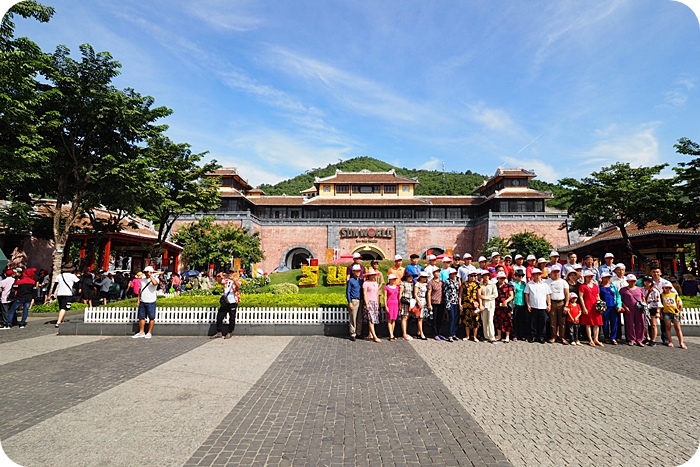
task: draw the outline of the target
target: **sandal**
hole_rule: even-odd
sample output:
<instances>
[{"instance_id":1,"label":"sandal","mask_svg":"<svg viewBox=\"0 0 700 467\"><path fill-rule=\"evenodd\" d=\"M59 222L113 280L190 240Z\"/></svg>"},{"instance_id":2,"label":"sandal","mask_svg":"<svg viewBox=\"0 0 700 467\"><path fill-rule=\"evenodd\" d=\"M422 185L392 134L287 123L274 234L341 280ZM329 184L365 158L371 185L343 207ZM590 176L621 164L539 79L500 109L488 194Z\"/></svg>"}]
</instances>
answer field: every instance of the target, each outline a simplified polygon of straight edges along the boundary
<instances>
[{"instance_id":1,"label":"sandal","mask_svg":"<svg viewBox=\"0 0 700 467\"><path fill-rule=\"evenodd\" d=\"M596 346L605 347L603 346L605 345L600 342L596 341L595 344Z\"/></svg>"},{"instance_id":2,"label":"sandal","mask_svg":"<svg viewBox=\"0 0 700 467\"><path fill-rule=\"evenodd\" d=\"M589 346L595 347L596 345L594 342L590 341L589 344Z\"/></svg>"}]
</instances>

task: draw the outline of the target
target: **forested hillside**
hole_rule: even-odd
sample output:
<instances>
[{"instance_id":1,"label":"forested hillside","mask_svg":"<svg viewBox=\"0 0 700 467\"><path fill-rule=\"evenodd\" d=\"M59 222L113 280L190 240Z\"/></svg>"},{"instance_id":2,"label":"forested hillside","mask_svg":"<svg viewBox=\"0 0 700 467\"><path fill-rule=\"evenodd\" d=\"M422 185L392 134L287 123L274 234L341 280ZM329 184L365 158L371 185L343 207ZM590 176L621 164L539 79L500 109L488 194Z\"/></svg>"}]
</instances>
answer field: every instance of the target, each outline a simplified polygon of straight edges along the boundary
<instances>
[{"instance_id":1,"label":"forested hillside","mask_svg":"<svg viewBox=\"0 0 700 467\"><path fill-rule=\"evenodd\" d=\"M324 167L310 170L293 178L278 183L274 185L263 184L258 187L268 195L299 195L300 192L313 186L315 177L321 178L330 176L335 174L336 170L347 172L358 172L364 169L374 172L384 172L394 169L398 175L411 178L417 178L419 183L416 189L416 195L430 195L434 196L449 195L473 195L475 188L490 177L469 171L463 172L443 172L431 170L400 168L373 158L364 156L354 158ZM548 203L552 207L565 208L556 196L566 189L557 185L533 179L531 186L535 190L550 191L555 195L555 199Z\"/></svg>"}]
</instances>

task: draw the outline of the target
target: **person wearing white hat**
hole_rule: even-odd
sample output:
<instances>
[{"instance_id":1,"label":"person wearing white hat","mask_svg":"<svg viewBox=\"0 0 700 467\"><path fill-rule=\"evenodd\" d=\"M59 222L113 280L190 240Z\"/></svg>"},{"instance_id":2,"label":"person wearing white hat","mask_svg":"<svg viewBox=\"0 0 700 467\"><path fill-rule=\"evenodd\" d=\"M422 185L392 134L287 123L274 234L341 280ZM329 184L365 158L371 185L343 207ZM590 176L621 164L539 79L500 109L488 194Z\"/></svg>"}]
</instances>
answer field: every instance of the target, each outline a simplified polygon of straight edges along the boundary
<instances>
[{"instance_id":1,"label":"person wearing white hat","mask_svg":"<svg viewBox=\"0 0 700 467\"><path fill-rule=\"evenodd\" d=\"M379 286L377 280L377 276L381 273L374 269L369 269L365 275L365 279L362 285L363 294L362 294L365 310L365 316L368 322L369 328L368 339L378 343L381 342L376 333L375 325L379 323Z\"/></svg>"},{"instance_id":2,"label":"person wearing white hat","mask_svg":"<svg viewBox=\"0 0 700 467\"><path fill-rule=\"evenodd\" d=\"M513 262L512 264L513 259L511 255L507 254L503 257L503 261L502 265L508 281L511 281L513 278L514 269L513 268Z\"/></svg>"},{"instance_id":3,"label":"person wearing white hat","mask_svg":"<svg viewBox=\"0 0 700 467\"><path fill-rule=\"evenodd\" d=\"M154 327L156 314L156 293L159 282L157 278L153 267L149 265L143 269L144 277L141 279L140 290L137 300L137 315L139 332L132 336L134 338L143 338L150 339L152 336L152 331ZM145 333L145 319L147 315L149 319L149 324L148 331Z\"/></svg>"},{"instance_id":4,"label":"person wearing white hat","mask_svg":"<svg viewBox=\"0 0 700 467\"><path fill-rule=\"evenodd\" d=\"M658 318L662 319L661 308L662 310L662 305L660 301L660 297L663 292L662 284L664 280L662 277L662 271L660 267L654 265L650 272L654 287L658 292L659 297ZM667 345L669 341L666 332L665 326L663 322L661 322L660 331L662 342L663 345ZM652 333L654 330L652 324Z\"/></svg>"},{"instance_id":5,"label":"person wearing white hat","mask_svg":"<svg viewBox=\"0 0 700 467\"><path fill-rule=\"evenodd\" d=\"M507 274L503 271L499 271L496 277L497 281L496 286L497 292L496 309L494 319L494 325L497 333L496 340L500 342L504 334L504 342L509 343L513 326L512 315L510 304L514 298L514 289L507 281Z\"/></svg>"},{"instance_id":6,"label":"person wearing white hat","mask_svg":"<svg viewBox=\"0 0 700 467\"><path fill-rule=\"evenodd\" d=\"M362 265L358 264L354 264L349 268L351 276L346 283L346 299L348 304L349 320L349 332L351 341L356 341L357 336L361 335L362 327L362 321L361 304L363 279L362 272Z\"/></svg>"},{"instance_id":7,"label":"person wearing white hat","mask_svg":"<svg viewBox=\"0 0 700 467\"><path fill-rule=\"evenodd\" d=\"M597 273L597 269L589 269L583 272L583 276L584 282L578 287L579 301L583 314L580 321L581 325L586 326L586 332L590 346L604 346L599 340L599 330L603 323L602 315L597 311L596 304L599 299L599 289L598 285L594 280Z\"/></svg>"},{"instance_id":8,"label":"person wearing white hat","mask_svg":"<svg viewBox=\"0 0 700 467\"><path fill-rule=\"evenodd\" d=\"M646 309L647 305L644 296L643 289L636 286L637 278L634 274L630 274L625 277L627 282L626 286L620 290L620 293L624 311L625 333L627 344L631 346L633 345L644 346L644 328Z\"/></svg>"},{"instance_id":9,"label":"person wearing white hat","mask_svg":"<svg viewBox=\"0 0 700 467\"><path fill-rule=\"evenodd\" d=\"M387 324L389 335L389 341L394 341L395 322L399 314L399 288L397 285L399 279L394 273L389 273L387 280L388 284L385 286L383 291L387 317Z\"/></svg>"},{"instance_id":10,"label":"person wearing white hat","mask_svg":"<svg viewBox=\"0 0 700 467\"><path fill-rule=\"evenodd\" d=\"M678 294L670 281L665 280L662 284L663 293L661 295L661 299L663 306L662 315L668 341L667 347L674 347L671 332L671 324L673 324L679 344L680 349L687 349L681 327L680 321L683 309L683 304Z\"/></svg>"},{"instance_id":11,"label":"person wearing white hat","mask_svg":"<svg viewBox=\"0 0 700 467\"><path fill-rule=\"evenodd\" d=\"M480 326L480 318L479 311L481 307L481 300L479 296L479 285L477 277L479 275L478 271L475 269L469 272L468 278L466 282L462 282L459 293L460 317L460 322L465 328L465 336L464 340L470 340L477 341L478 330Z\"/></svg>"},{"instance_id":12,"label":"person wearing white hat","mask_svg":"<svg viewBox=\"0 0 700 467\"><path fill-rule=\"evenodd\" d=\"M427 256L428 261L428 265L425 266L423 270L427 272L429 278L432 278L433 274L433 270L439 270L440 268L441 267L437 265L437 257L433 254L431 254Z\"/></svg>"},{"instance_id":13,"label":"person wearing white hat","mask_svg":"<svg viewBox=\"0 0 700 467\"><path fill-rule=\"evenodd\" d=\"M570 252L569 252L567 256L568 260L564 265L564 270L562 274L564 278L565 277L568 276L569 272L571 272L578 263L577 260L578 258L576 253L572 251Z\"/></svg>"},{"instance_id":14,"label":"person wearing white hat","mask_svg":"<svg viewBox=\"0 0 700 467\"><path fill-rule=\"evenodd\" d=\"M550 328L550 337L549 342L553 343L558 340L565 345L570 344L566 338L566 314L565 310L568 306L570 289L567 281L561 278L561 267L557 262L550 267L550 277L545 279L551 290L551 308L549 312Z\"/></svg>"},{"instance_id":15,"label":"person wearing white hat","mask_svg":"<svg viewBox=\"0 0 700 467\"><path fill-rule=\"evenodd\" d=\"M453 342L457 340L457 330L459 311L459 294L460 286L459 281L457 278L457 270L453 268L449 268L449 279L443 283L444 306L448 319L448 328L447 339L449 342Z\"/></svg>"},{"instance_id":16,"label":"person wearing white hat","mask_svg":"<svg viewBox=\"0 0 700 467\"><path fill-rule=\"evenodd\" d=\"M511 284L514 292L514 297L513 301L514 307L512 315L513 327L512 337L513 341L521 340L526 341L528 338L530 327L530 317L528 312L524 293L527 283L525 280L525 270L519 268L514 271L514 278Z\"/></svg>"},{"instance_id":17,"label":"person wearing white hat","mask_svg":"<svg viewBox=\"0 0 700 467\"><path fill-rule=\"evenodd\" d=\"M514 274L516 270L521 270L523 273L523 277L525 277L527 272L526 269L527 269L524 263L524 259L523 255L519 254L516 254L514 258L514 263L512 267L513 271Z\"/></svg>"},{"instance_id":18,"label":"person wearing white hat","mask_svg":"<svg viewBox=\"0 0 700 467\"><path fill-rule=\"evenodd\" d=\"M432 272L432 278L428 281L427 288L427 305L432 315L432 319L434 331L434 339L438 341L446 339L441 334L444 313L443 290L444 281L442 279L442 270L434 269Z\"/></svg>"},{"instance_id":19,"label":"person wearing white hat","mask_svg":"<svg viewBox=\"0 0 700 467\"><path fill-rule=\"evenodd\" d=\"M528 282L525 289L525 293L527 308L530 314L531 331L530 338L530 342L537 341L543 344L546 342L546 327L547 315L551 308L551 290L548 284L542 280L542 271L538 268L533 268L531 272L532 274L532 280Z\"/></svg>"},{"instance_id":20,"label":"person wearing white hat","mask_svg":"<svg viewBox=\"0 0 700 467\"><path fill-rule=\"evenodd\" d=\"M615 265L614 260L614 255L609 252L604 255L604 264L600 265L598 269L601 277L604 272L607 272L613 275L613 269Z\"/></svg>"},{"instance_id":21,"label":"person wearing white hat","mask_svg":"<svg viewBox=\"0 0 700 467\"><path fill-rule=\"evenodd\" d=\"M613 276L611 281L617 288L620 292L624 287L627 287L626 274L626 266L622 263L618 263L613 265Z\"/></svg>"},{"instance_id":22,"label":"person wearing white hat","mask_svg":"<svg viewBox=\"0 0 700 467\"><path fill-rule=\"evenodd\" d=\"M561 264L559 262L559 260L560 256L558 252L554 250L552 251L551 251L549 256L550 260L546 267L550 270L552 266Z\"/></svg>"},{"instance_id":23,"label":"person wearing white hat","mask_svg":"<svg viewBox=\"0 0 700 467\"><path fill-rule=\"evenodd\" d=\"M578 295L574 292L569 292L569 303L566 310L568 333L570 341L570 345L576 345L578 346L582 345L579 339L580 323L580 319L582 314L580 306L578 302Z\"/></svg>"},{"instance_id":24,"label":"person wearing white hat","mask_svg":"<svg viewBox=\"0 0 700 467\"><path fill-rule=\"evenodd\" d=\"M360 278L364 278L366 271L365 267L361 264L362 258L361 253L353 253L353 262L347 270L346 283L352 276L352 268L356 265L360 265Z\"/></svg>"},{"instance_id":25,"label":"person wearing white hat","mask_svg":"<svg viewBox=\"0 0 700 467\"><path fill-rule=\"evenodd\" d=\"M399 281L404 277L405 269L402 265L403 259L401 255L395 255L394 260L394 265L388 269L387 274L394 274Z\"/></svg>"},{"instance_id":26,"label":"person wearing white hat","mask_svg":"<svg viewBox=\"0 0 700 467\"><path fill-rule=\"evenodd\" d=\"M490 277L495 280L496 274L497 274L496 269L501 263L501 256L499 252L492 252L490 256L490 262L487 267L490 273Z\"/></svg>"},{"instance_id":27,"label":"person wearing white hat","mask_svg":"<svg viewBox=\"0 0 700 467\"><path fill-rule=\"evenodd\" d=\"M532 270L537 266L536 263L537 258L534 255L530 254L526 257L526 281L528 282L531 280L532 276Z\"/></svg>"},{"instance_id":28,"label":"person wearing white hat","mask_svg":"<svg viewBox=\"0 0 700 467\"><path fill-rule=\"evenodd\" d=\"M452 258L446 256L442 259L443 265L442 269L440 271L440 277L443 282L447 280L449 277L449 271L452 267Z\"/></svg>"},{"instance_id":29,"label":"person wearing white hat","mask_svg":"<svg viewBox=\"0 0 700 467\"><path fill-rule=\"evenodd\" d=\"M476 271L476 267L472 263L472 256L470 253L465 253L463 256L464 263L458 267L458 275L460 282L460 284L468 282L468 276L472 271Z\"/></svg>"},{"instance_id":30,"label":"person wearing white hat","mask_svg":"<svg viewBox=\"0 0 700 467\"><path fill-rule=\"evenodd\" d=\"M422 271L420 274L418 279L414 285L414 297L416 301L416 305L420 310L420 315L416 316L417 320L418 335L415 337L421 340L428 340L424 333L423 327L423 323L425 319L430 317L430 311L427 302L427 283L429 276L427 271Z\"/></svg>"},{"instance_id":31,"label":"person wearing white hat","mask_svg":"<svg viewBox=\"0 0 700 467\"><path fill-rule=\"evenodd\" d=\"M621 298L618 289L611 282L612 274L609 272L602 272L599 286L601 299L606 303L606 310L603 314L603 332L607 343L614 345L618 345L617 339L620 322L620 315L623 311Z\"/></svg>"},{"instance_id":32,"label":"person wearing white hat","mask_svg":"<svg viewBox=\"0 0 700 467\"><path fill-rule=\"evenodd\" d=\"M496 285L490 281L490 273L488 269L484 269L481 274L481 282L479 292L482 304L481 313L481 320L483 324L483 330L485 339L490 343L495 343L494 319L496 299L498 298L498 291Z\"/></svg>"}]
</instances>

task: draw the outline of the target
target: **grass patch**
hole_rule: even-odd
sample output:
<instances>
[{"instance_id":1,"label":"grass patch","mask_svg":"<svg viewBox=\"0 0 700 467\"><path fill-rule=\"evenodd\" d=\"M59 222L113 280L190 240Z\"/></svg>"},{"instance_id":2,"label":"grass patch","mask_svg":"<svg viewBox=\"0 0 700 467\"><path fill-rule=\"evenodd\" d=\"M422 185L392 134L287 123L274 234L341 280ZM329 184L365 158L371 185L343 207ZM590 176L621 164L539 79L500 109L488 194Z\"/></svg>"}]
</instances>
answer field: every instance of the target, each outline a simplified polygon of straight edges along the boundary
<instances>
[{"instance_id":1,"label":"grass patch","mask_svg":"<svg viewBox=\"0 0 700 467\"><path fill-rule=\"evenodd\" d=\"M56 301L46 304L42 304L33 306L30 310L30 312L35 313L57 313L60 311L58 301ZM80 311L86 309L87 305L80 303L72 303L70 311Z\"/></svg>"}]
</instances>

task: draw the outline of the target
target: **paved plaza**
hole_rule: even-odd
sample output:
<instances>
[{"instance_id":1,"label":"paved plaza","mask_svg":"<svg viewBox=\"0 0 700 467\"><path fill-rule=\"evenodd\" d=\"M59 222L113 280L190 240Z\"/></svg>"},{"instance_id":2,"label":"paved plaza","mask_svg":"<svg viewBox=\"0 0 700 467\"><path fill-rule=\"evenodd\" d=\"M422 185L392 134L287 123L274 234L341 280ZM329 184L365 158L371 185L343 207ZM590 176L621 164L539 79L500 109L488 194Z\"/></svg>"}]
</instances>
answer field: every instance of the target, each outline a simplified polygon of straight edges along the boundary
<instances>
[{"instance_id":1,"label":"paved plaza","mask_svg":"<svg viewBox=\"0 0 700 467\"><path fill-rule=\"evenodd\" d=\"M689 349L611 347L599 348L519 343L493 344L467 342L405 341L375 343L320 336L300 337L234 336L233 340L157 336L150 340L99 336L58 336L46 318L33 318L25 330L0 331L0 390L4 397L0 434L3 450L15 462L24 466L49 466L388 465L436 465L535 466L604 465L675 466L685 463L697 450L700 438L700 338L687 337Z\"/></svg>"}]
</instances>

